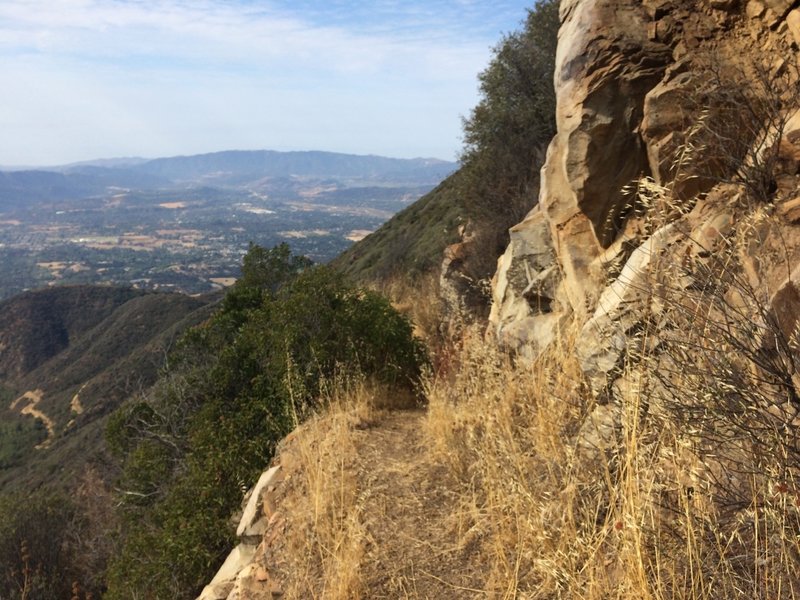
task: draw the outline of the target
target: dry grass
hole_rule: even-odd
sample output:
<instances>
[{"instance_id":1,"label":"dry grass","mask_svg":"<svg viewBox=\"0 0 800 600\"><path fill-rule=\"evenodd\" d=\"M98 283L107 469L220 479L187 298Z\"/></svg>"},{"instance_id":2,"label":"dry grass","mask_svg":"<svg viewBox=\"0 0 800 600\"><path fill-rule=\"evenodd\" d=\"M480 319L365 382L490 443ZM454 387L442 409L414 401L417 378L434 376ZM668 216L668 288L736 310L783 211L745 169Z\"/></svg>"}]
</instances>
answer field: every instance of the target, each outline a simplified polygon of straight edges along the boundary
<instances>
[{"instance_id":1,"label":"dry grass","mask_svg":"<svg viewBox=\"0 0 800 600\"><path fill-rule=\"evenodd\" d=\"M293 505L287 513L288 529L293 534L287 538L289 546L283 549L291 577L287 578L286 597L290 599L323 598L333 600L365 597L361 575L366 539L362 498L357 483L357 474L352 467L357 455L352 433L355 428L369 426L376 414L375 401L377 389L360 380L355 382L337 382L330 387L326 412L310 419L291 436L291 450L283 453L284 468L290 468L296 475L292 485L300 492L293 495Z\"/></svg>"},{"instance_id":2,"label":"dry grass","mask_svg":"<svg viewBox=\"0 0 800 600\"><path fill-rule=\"evenodd\" d=\"M795 364L784 348L797 355L797 339L779 341L770 327L770 309L749 286L738 257L763 227L759 207L754 215L737 214L737 228L724 249L700 253L697 260L673 260L680 244L657 259L638 308L643 326L630 336L615 388L601 406L588 391L576 355L580 323L565 326L557 340L535 361L522 361L502 352L475 327L463 329L463 338L438 346L445 358L425 380L428 414L386 413L376 409L376 399L391 393L360 384L332 390L329 413L304 425L297 437L306 505L293 504L291 530L303 532L293 551L294 582L289 598L458 598L707 600L800 598L800 444L791 430L776 422L774 397L794 391L794 380L779 371ZM679 231L692 205L673 205L669 191L645 180L638 190L647 213L641 227L646 238L669 222L692 245L691 231ZM415 302L410 287L394 293L409 300L408 310L437 322L435 303ZM763 339L773 339L772 355L764 355ZM742 304L732 305L730 291Z\"/></svg>"},{"instance_id":3,"label":"dry grass","mask_svg":"<svg viewBox=\"0 0 800 600\"><path fill-rule=\"evenodd\" d=\"M479 331L466 332L453 373L428 376L426 388L430 403L428 413L386 410L391 391L360 383L332 386L326 414L312 418L290 437L280 457L291 476L283 499L288 532L280 549L282 580L287 598L353 599L358 598L517 598L646 599L795 598L798 594L798 502L794 484L756 473L743 483L752 501L732 513L716 502L715 481L724 460L699 452L695 431L687 430L667 413L648 406L659 382L631 364L624 374L618 404L597 406L584 389L573 346L580 341L568 330L540 359L522 365L485 342Z\"/></svg>"},{"instance_id":4,"label":"dry grass","mask_svg":"<svg viewBox=\"0 0 800 600\"><path fill-rule=\"evenodd\" d=\"M480 566L471 561L468 549L458 546L450 517L459 486L427 448L421 429L425 412L417 408L408 411L405 393L360 383L335 391L325 412L309 420L285 441L277 457L287 477L276 500L278 514L285 515L286 525L281 536L268 542L266 566L280 583L288 598L388 598L473 598L480 580Z\"/></svg>"},{"instance_id":5,"label":"dry grass","mask_svg":"<svg viewBox=\"0 0 800 600\"><path fill-rule=\"evenodd\" d=\"M412 280L402 277L397 277L384 282L379 291L387 297L391 299L396 309L407 316L414 323L415 333L426 340L437 337L442 320L443 310L439 294L439 271L433 271L426 274L418 276Z\"/></svg>"},{"instance_id":6,"label":"dry grass","mask_svg":"<svg viewBox=\"0 0 800 600\"><path fill-rule=\"evenodd\" d=\"M491 598L611 598L642 599L795 598L798 594L798 500L793 487L755 476L747 484L752 502L730 519L715 503L711 472L720 457L698 456L694 435L667 419L645 414L654 383L645 373L631 369L624 375L629 387L622 393L611 435L604 449L586 447L592 416L607 414L583 392L572 346L578 341L569 334L532 364L518 364L489 347L475 331L465 339L460 366L452 380L429 381L430 408L426 428L438 455L462 481L459 514L466 517L462 527L463 538L480 537L478 548L486 567L485 591Z\"/></svg>"}]
</instances>

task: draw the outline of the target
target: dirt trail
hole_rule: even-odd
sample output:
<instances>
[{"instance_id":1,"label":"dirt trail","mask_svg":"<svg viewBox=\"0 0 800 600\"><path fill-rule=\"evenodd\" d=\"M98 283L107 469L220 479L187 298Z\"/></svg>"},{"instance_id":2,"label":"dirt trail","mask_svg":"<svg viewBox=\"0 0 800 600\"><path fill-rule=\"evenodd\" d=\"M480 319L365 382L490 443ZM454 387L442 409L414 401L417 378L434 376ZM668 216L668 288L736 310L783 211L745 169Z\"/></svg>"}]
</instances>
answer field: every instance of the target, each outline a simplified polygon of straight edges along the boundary
<instances>
[{"instance_id":1,"label":"dirt trail","mask_svg":"<svg viewBox=\"0 0 800 600\"><path fill-rule=\"evenodd\" d=\"M28 403L18 411L23 415L28 415L40 420L44 423L48 433L47 439L34 448L38 449L48 448L55 436L55 424L47 415L37 408L43 397L43 392L40 388L32 391L28 391L11 403L10 410L16 410L18 405L27 399Z\"/></svg>"},{"instance_id":2,"label":"dirt trail","mask_svg":"<svg viewBox=\"0 0 800 600\"><path fill-rule=\"evenodd\" d=\"M356 432L356 443L358 450L358 475L361 486L368 492L364 514L372 543L365 563L365 577L371 598L473 598L481 596L480 565L474 564L476 559L468 546L458 547L458 486L445 466L433 462L422 433L423 411L399 411L386 414L375 427Z\"/></svg>"},{"instance_id":3,"label":"dirt trail","mask_svg":"<svg viewBox=\"0 0 800 600\"><path fill-rule=\"evenodd\" d=\"M75 394L72 399L70 404L70 408L71 412L77 415L81 415L84 411L83 407L80 400L80 395L88 384L89 383L84 383L79 390Z\"/></svg>"},{"instance_id":4,"label":"dirt trail","mask_svg":"<svg viewBox=\"0 0 800 600\"><path fill-rule=\"evenodd\" d=\"M369 421L355 424L348 433L348 443L324 458L322 463L334 465L341 460L345 461L345 480L354 477L358 492L357 511L359 523L356 535L362 542L363 552L358 560L360 591L353 596L374 599L470 599L487 597L482 591L485 569L477 552L476 538L470 543L462 543L468 536L461 535L458 518L460 485L454 480L446 466L435 462L426 444L423 427L426 412L418 410L400 410L382 413ZM268 536L264 565L269 572L277 576L283 589L301 589L300 595L291 592L287 597L320 598L352 597L352 593L321 592L320 573L303 575L304 581L291 583L297 571L304 568L302 555L292 557L292 549L303 545L302 538L313 525L289 516L287 525L279 527L281 534ZM304 485L303 469L296 455L297 439L284 446L278 458L288 477L279 487L276 500L277 516L314 510L312 496ZM312 446L323 452L324 442ZM296 436L308 435L301 427Z\"/></svg>"}]
</instances>

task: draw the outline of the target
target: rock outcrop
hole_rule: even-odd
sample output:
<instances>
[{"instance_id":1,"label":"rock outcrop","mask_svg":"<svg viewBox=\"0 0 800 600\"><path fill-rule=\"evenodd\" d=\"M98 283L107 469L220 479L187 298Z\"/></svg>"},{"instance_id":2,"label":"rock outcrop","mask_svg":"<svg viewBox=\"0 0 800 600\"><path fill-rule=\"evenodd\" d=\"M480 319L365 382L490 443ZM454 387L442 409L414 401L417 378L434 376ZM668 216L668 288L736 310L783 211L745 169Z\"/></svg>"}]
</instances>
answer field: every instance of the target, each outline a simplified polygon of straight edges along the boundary
<instances>
[{"instance_id":1,"label":"rock outcrop","mask_svg":"<svg viewBox=\"0 0 800 600\"><path fill-rule=\"evenodd\" d=\"M274 507L274 500L276 488L283 479L283 474L280 466L274 466L263 473L256 484L248 494L236 533L240 543L232 550L212 580L203 590L197 600L241 600L280 597L282 593L279 587L263 566L263 555L267 550L271 534L276 534L281 525L281 521Z\"/></svg>"},{"instance_id":2,"label":"rock outcrop","mask_svg":"<svg viewBox=\"0 0 800 600\"><path fill-rule=\"evenodd\" d=\"M722 248L732 256L730 273L739 283L728 282L717 291L731 302L738 285L764 302L764 328L775 318L787 339L793 335L800 311L795 284L800 248L798 181L798 94L797 46L800 42L800 8L791 0L703 0L563 0L555 77L558 132L549 147L538 204L524 221L511 230L511 242L500 260L493 284L491 328L501 343L532 357L542 352L568 323L577 324L580 338L578 354L589 386L602 404L615 395L624 362L642 343L640 332L646 326L655 332L648 342L655 349L664 341L658 334L668 303L698 288L715 268ZM725 141L724 133L736 128L738 138Z\"/></svg>"}]
</instances>

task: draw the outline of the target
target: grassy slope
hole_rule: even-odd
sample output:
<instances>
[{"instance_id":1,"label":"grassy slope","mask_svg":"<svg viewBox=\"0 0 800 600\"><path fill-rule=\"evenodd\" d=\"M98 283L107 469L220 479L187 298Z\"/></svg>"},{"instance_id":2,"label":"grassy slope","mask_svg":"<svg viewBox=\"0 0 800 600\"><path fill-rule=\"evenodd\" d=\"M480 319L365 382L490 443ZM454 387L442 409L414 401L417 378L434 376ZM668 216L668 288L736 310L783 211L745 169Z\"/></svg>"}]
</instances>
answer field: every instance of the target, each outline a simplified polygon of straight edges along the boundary
<instances>
[{"instance_id":1,"label":"grassy slope","mask_svg":"<svg viewBox=\"0 0 800 600\"><path fill-rule=\"evenodd\" d=\"M458 241L458 227L468 219L459 195L463 175L462 171L457 171L424 197L394 216L376 231L351 247L330 263L357 283L384 283L398 275L414 277L439 269L445 247Z\"/></svg>"},{"instance_id":2,"label":"grassy slope","mask_svg":"<svg viewBox=\"0 0 800 600\"><path fill-rule=\"evenodd\" d=\"M72 480L91 462L105 463L103 452L103 433L106 416L128 396L152 385L165 359L165 354L182 331L207 317L211 310L210 298L198 299L176 294L145 294L135 293L125 302L118 305L90 328L86 318L80 328L67 318L67 328L75 332L67 345L22 377L5 386L5 397L12 397L29 390L40 389L45 393L39 408L57 423L57 435L52 447L42 450L33 450L32 446L42 441L42 431L33 427L33 419L8 410L8 402L3 404L0 414L7 425L0 458L13 467L0 470L0 487L34 486L52 478L65 482ZM77 295L61 295L52 306L55 315L79 315L81 307L71 302L90 294L107 293L109 298L116 298L121 292L114 288L99 288ZM77 393L84 412L78 415L71 410L70 402Z\"/></svg>"}]
</instances>

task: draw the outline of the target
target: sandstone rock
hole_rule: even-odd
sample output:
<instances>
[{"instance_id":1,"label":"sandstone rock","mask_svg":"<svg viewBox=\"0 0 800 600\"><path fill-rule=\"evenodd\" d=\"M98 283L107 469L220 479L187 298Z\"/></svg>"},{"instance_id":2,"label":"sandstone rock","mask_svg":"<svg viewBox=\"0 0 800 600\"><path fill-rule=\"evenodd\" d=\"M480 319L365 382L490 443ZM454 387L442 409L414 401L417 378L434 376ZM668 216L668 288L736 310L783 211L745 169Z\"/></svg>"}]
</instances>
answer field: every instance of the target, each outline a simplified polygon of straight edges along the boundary
<instances>
[{"instance_id":1,"label":"sandstone rock","mask_svg":"<svg viewBox=\"0 0 800 600\"><path fill-rule=\"evenodd\" d=\"M457 335L460 328L467 322L476 317L485 318L489 293L488 285L482 273L477 275L476 271L485 271L490 269L479 267L480 253L479 243L470 222L459 229L461 240L445 249L439 276L439 294L444 307L443 313L449 316L447 326L451 335Z\"/></svg>"},{"instance_id":2,"label":"sandstone rock","mask_svg":"<svg viewBox=\"0 0 800 600\"><path fill-rule=\"evenodd\" d=\"M674 0L643 0L642 4L645 8L650 19L654 20L658 20L670 13L674 7Z\"/></svg>"},{"instance_id":3,"label":"sandstone rock","mask_svg":"<svg viewBox=\"0 0 800 600\"><path fill-rule=\"evenodd\" d=\"M256 545L241 543L233 549L210 583L204 589L197 600L226 600L234 587L237 576L244 567L251 563L256 550Z\"/></svg>"},{"instance_id":4,"label":"sandstone rock","mask_svg":"<svg viewBox=\"0 0 800 600\"><path fill-rule=\"evenodd\" d=\"M769 9L771 9L777 16L780 19L784 18L793 5L794 0L763 0Z\"/></svg>"},{"instance_id":5,"label":"sandstone rock","mask_svg":"<svg viewBox=\"0 0 800 600\"><path fill-rule=\"evenodd\" d=\"M778 213L792 224L800 223L800 196L783 203L778 206Z\"/></svg>"},{"instance_id":6,"label":"sandstone rock","mask_svg":"<svg viewBox=\"0 0 800 600\"><path fill-rule=\"evenodd\" d=\"M596 397L603 397L616 375L627 347L629 334L636 329L644 315L644 304L653 291L657 279L653 269L658 266L657 260L667 246L680 237L675 222L661 228L633 252L615 281L603 292L593 317L583 326L580 336L582 343L576 349L578 359L592 391Z\"/></svg>"},{"instance_id":7,"label":"sandstone rock","mask_svg":"<svg viewBox=\"0 0 800 600\"><path fill-rule=\"evenodd\" d=\"M235 580L227 580L223 582L211 583L204 588L197 600L226 600L233 589L235 584Z\"/></svg>"},{"instance_id":8,"label":"sandstone rock","mask_svg":"<svg viewBox=\"0 0 800 600\"><path fill-rule=\"evenodd\" d=\"M282 595L277 585L271 581L268 574L264 568L256 564L250 564L241 571L236 579L235 583L226 599L229 600L267 600Z\"/></svg>"},{"instance_id":9,"label":"sandstone rock","mask_svg":"<svg viewBox=\"0 0 800 600\"><path fill-rule=\"evenodd\" d=\"M679 135L690 125L692 113L691 106L691 95L698 86L691 72L683 72L656 85L645 97L641 130L646 146L650 170L655 181L660 185L666 185L673 180L676 155L683 141L683 137Z\"/></svg>"},{"instance_id":10,"label":"sandstone rock","mask_svg":"<svg viewBox=\"0 0 800 600\"><path fill-rule=\"evenodd\" d=\"M588 457L598 456L604 452L612 451L617 445L619 431L621 427L621 412L619 404L613 403L596 405L583 422L579 431L577 441L577 449L579 454Z\"/></svg>"},{"instance_id":11,"label":"sandstone rock","mask_svg":"<svg viewBox=\"0 0 800 600\"><path fill-rule=\"evenodd\" d=\"M558 300L557 290L561 280L561 273L546 215L537 206L523 222L510 230L510 242L504 255L500 257L493 287L493 303L490 318L490 324L501 343L514 347L529 346L528 350L534 355L552 340L565 307Z\"/></svg>"},{"instance_id":12,"label":"sandstone rock","mask_svg":"<svg viewBox=\"0 0 800 600\"><path fill-rule=\"evenodd\" d=\"M764 14L766 8L762 2L758 0L750 0L746 6L746 14L749 18L754 19L761 18Z\"/></svg>"},{"instance_id":13,"label":"sandstone rock","mask_svg":"<svg viewBox=\"0 0 800 600\"><path fill-rule=\"evenodd\" d=\"M567 319L574 318L582 328L577 353L591 389L599 400L615 395L620 364L642 325L646 310L660 310L657 298L646 298L657 256L676 269L671 282L679 296L701 288L717 251L747 237L742 256L742 277L760 293L780 288L786 265L800 262L800 234L791 232L791 223L800 223L800 125L790 118L779 146L779 162L773 174L779 190L774 198L779 218L772 219L767 208L761 221L740 222L745 204L740 186L719 185L721 165L700 153L689 160L680 174L672 168L691 128L708 105L695 91L707 83L695 68L716 56L714 65L745 75L750 53L754 63L767 56L771 74L785 72L793 65L787 50L800 30L800 11L792 0L707 0L701 3L673 0L561 0L562 23L556 60L557 130L542 170L539 206L512 230L512 242L499 262L493 289L492 327L503 342L535 357L555 337ZM630 211L635 179L648 174L685 202L676 210L665 202L657 222L679 221L679 226L665 225L644 241L639 240L653 226L649 216ZM682 217L689 202L698 209ZM760 151L775 149L767 142ZM778 240L787 240L784 250Z\"/></svg>"},{"instance_id":14,"label":"sandstone rock","mask_svg":"<svg viewBox=\"0 0 800 600\"><path fill-rule=\"evenodd\" d=\"M795 9L788 13L786 19L786 23L791 34L794 40L795 44L800 45L800 10Z\"/></svg>"},{"instance_id":15,"label":"sandstone rock","mask_svg":"<svg viewBox=\"0 0 800 600\"><path fill-rule=\"evenodd\" d=\"M734 226L733 216L730 212L724 211L709 219L703 222L690 233L690 240L694 246L693 251L695 256L701 256L709 254L715 250L722 239L731 232Z\"/></svg>"},{"instance_id":16,"label":"sandstone rock","mask_svg":"<svg viewBox=\"0 0 800 600\"><path fill-rule=\"evenodd\" d=\"M281 470L280 466L275 466L264 472L252 490L236 532L237 537L245 541L258 542L266 530L268 520L271 515L267 515L263 509L264 496L269 487L279 481Z\"/></svg>"},{"instance_id":17,"label":"sandstone rock","mask_svg":"<svg viewBox=\"0 0 800 600\"><path fill-rule=\"evenodd\" d=\"M574 0L562 6L563 21L557 53L555 83L558 102L557 115L558 133L551 144L544 169L540 200L554 233L554 244L564 271L567 295L574 311L583 312L597 299L591 290L596 290L601 273L590 273L588 266L613 239L631 199L627 186L647 168L646 152L637 131L643 108L644 96L660 79L671 54L667 46L647 40L646 16L634 0Z\"/></svg>"},{"instance_id":18,"label":"sandstone rock","mask_svg":"<svg viewBox=\"0 0 800 600\"><path fill-rule=\"evenodd\" d=\"M800 273L794 272L791 278L787 279L770 300L770 307L779 327L785 341L793 340L798 330L798 322L800 319Z\"/></svg>"},{"instance_id":19,"label":"sandstone rock","mask_svg":"<svg viewBox=\"0 0 800 600\"><path fill-rule=\"evenodd\" d=\"M638 0L563 0L560 6L561 22L555 76L558 133L551 143L542 173L539 207L511 232L512 241L506 254L500 259L494 283L491 323L501 338L510 343L532 342L534 355L553 337L561 319L573 312L580 317L592 313L607 273L598 258L617 236L633 200L630 183L649 170L646 148L638 132L646 94L660 81L673 52L666 45L648 40L647 17ZM666 17L673 7L673 3L649 0L644 4L653 17Z\"/></svg>"}]
</instances>

